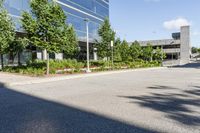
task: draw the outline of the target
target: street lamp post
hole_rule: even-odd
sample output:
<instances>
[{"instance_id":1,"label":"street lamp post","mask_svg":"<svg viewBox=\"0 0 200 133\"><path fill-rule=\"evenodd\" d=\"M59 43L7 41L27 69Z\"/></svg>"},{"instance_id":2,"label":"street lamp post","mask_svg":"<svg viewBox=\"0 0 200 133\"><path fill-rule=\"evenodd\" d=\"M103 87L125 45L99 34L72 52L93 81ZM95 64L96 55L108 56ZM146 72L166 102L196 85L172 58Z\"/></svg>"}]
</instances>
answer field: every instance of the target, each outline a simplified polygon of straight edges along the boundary
<instances>
[{"instance_id":1,"label":"street lamp post","mask_svg":"<svg viewBox=\"0 0 200 133\"><path fill-rule=\"evenodd\" d=\"M87 48L87 68L86 72L89 73L91 72L89 62L90 64L90 61L89 56L90 58L89 51L89 19L87 18L83 20L86 22L86 26L87 38L86 36L87 40L86 38Z\"/></svg>"}]
</instances>

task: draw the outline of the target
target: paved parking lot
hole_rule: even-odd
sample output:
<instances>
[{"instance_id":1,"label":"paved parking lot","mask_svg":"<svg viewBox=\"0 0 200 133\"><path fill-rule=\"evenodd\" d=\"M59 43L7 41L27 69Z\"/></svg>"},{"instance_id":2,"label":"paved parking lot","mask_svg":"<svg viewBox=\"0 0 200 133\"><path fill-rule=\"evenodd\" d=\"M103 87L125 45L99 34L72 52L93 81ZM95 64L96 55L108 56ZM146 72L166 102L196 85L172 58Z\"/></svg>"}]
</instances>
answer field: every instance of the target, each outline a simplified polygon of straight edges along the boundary
<instances>
[{"instance_id":1,"label":"paved parking lot","mask_svg":"<svg viewBox=\"0 0 200 133\"><path fill-rule=\"evenodd\" d=\"M0 132L4 133L85 133L142 133L157 132L180 133L200 133L200 68L197 66L187 66L182 68L171 68L128 72L79 78L75 79L71 79L49 83L35 84L31 85L15 86L11 88L0 88Z\"/></svg>"}]
</instances>

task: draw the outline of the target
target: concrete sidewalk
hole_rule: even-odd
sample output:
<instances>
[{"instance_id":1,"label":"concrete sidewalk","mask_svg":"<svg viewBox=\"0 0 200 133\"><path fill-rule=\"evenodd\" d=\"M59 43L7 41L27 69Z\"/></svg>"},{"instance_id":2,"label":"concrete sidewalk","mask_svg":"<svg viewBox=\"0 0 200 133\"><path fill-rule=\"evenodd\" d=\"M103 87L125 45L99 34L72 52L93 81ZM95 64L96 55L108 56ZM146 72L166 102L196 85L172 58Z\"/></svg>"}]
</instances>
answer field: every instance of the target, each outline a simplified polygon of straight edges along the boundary
<instances>
[{"instance_id":1,"label":"concrete sidewalk","mask_svg":"<svg viewBox=\"0 0 200 133\"><path fill-rule=\"evenodd\" d=\"M0 72L0 86L4 86L14 83L21 83L34 80L38 80L42 78L36 77L34 77L21 75L9 73Z\"/></svg>"},{"instance_id":2,"label":"concrete sidewalk","mask_svg":"<svg viewBox=\"0 0 200 133\"><path fill-rule=\"evenodd\" d=\"M66 75L51 77L34 77L19 75L15 74L5 73L0 72L0 86L10 86L21 85L25 85L41 83L53 82L65 80L71 79L82 78L90 77L94 76L98 76L111 74L122 73L136 71L141 71L152 70L159 69L163 69L166 67L157 67L155 68L146 68L136 69L124 70L112 71L100 72L85 74L80 74Z\"/></svg>"}]
</instances>

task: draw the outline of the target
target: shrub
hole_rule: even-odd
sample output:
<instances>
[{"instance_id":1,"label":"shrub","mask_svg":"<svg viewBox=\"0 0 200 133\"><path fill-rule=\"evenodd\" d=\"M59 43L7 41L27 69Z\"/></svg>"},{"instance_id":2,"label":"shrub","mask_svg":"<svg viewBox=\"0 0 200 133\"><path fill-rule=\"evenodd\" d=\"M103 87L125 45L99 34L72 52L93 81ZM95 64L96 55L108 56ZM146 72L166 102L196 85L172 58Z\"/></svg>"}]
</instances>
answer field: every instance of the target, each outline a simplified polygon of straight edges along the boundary
<instances>
[{"instance_id":1,"label":"shrub","mask_svg":"<svg viewBox=\"0 0 200 133\"><path fill-rule=\"evenodd\" d=\"M50 60L50 73L52 74L56 74L58 69L62 74L62 71L65 71L65 69L71 69L71 72L80 72L81 68L85 67L84 66L84 63L80 62L76 61L78 60L72 60L69 59L65 60Z\"/></svg>"},{"instance_id":2,"label":"shrub","mask_svg":"<svg viewBox=\"0 0 200 133\"><path fill-rule=\"evenodd\" d=\"M38 68L25 66L21 66L9 67L7 65L3 71L5 72L16 73L29 75L34 76L41 76L45 74L45 69L43 68Z\"/></svg>"}]
</instances>

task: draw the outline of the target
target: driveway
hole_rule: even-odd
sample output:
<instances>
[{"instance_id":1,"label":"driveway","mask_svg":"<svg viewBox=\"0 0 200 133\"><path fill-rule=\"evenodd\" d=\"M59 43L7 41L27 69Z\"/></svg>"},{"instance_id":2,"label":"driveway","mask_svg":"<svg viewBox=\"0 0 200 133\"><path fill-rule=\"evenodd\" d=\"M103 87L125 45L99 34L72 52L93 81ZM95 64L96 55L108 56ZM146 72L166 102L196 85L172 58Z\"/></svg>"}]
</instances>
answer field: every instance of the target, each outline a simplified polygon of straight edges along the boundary
<instances>
[{"instance_id":1,"label":"driveway","mask_svg":"<svg viewBox=\"0 0 200 133\"><path fill-rule=\"evenodd\" d=\"M176 67L178 68L173 68L149 70L128 72L79 78L75 79L71 79L49 83L36 84L19 86L15 86L8 88L0 88L0 133L135 133L163 132L174 133L200 133L200 69L195 67Z\"/></svg>"}]
</instances>

